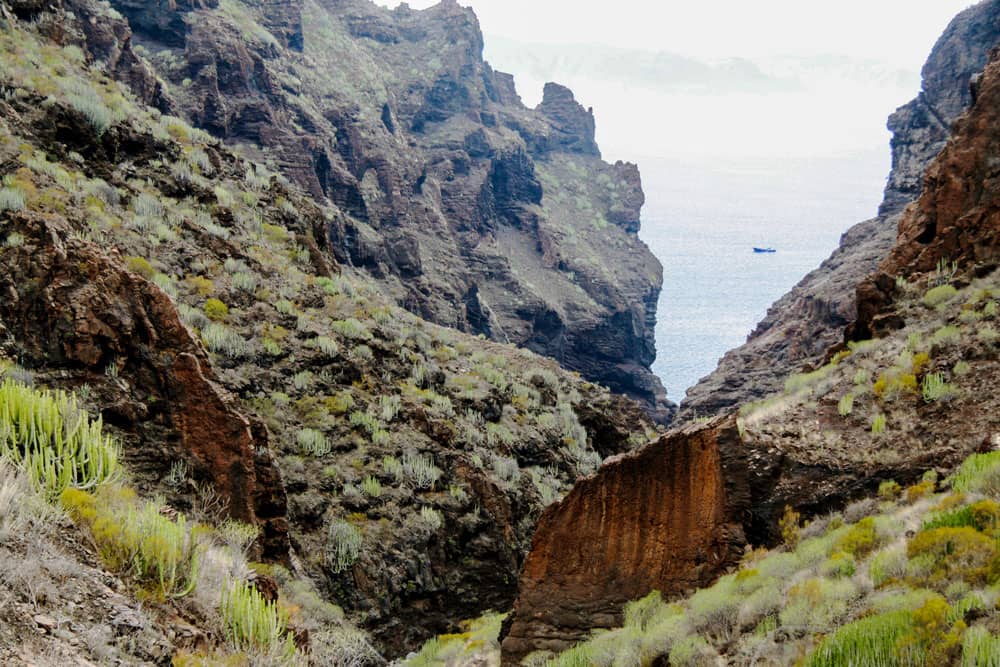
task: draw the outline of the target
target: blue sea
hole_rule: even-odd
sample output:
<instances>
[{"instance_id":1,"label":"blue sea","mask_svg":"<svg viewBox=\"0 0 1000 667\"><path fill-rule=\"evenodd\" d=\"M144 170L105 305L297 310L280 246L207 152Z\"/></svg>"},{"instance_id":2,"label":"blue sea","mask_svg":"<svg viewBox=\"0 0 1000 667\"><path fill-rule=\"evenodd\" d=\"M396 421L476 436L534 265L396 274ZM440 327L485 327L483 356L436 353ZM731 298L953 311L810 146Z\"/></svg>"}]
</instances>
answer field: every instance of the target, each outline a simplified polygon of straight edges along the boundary
<instances>
[{"instance_id":1,"label":"blue sea","mask_svg":"<svg viewBox=\"0 0 1000 667\"><path fill-rule=\"evenodd\" d=\"M889 167L888 147L880 151L817 159L787 158L706 160L639 159L647 202L642 215L642 238L664 265L664 286L659 301L656 340L658 354L653 369L662 380L672 401L681 402L687 389L713 370L724 352L743 343L772 302L784 294L832 252L846 228L875 215ZM775 247L774 254L754 254L753 246Z\"/></svg>"}]
</instances>

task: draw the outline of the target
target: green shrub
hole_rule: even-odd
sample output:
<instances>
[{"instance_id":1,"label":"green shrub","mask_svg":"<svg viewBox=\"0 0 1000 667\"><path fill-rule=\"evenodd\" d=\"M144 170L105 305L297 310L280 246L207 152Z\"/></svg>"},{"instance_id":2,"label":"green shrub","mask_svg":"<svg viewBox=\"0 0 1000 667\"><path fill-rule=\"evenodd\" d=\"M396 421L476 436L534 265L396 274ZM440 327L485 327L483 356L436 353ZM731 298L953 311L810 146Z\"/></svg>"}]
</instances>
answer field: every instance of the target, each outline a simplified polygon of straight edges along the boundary
<instances>
[{"instance_id":1,"label":"green shrub","mask_svg":"<svg viewBox=\"0 0 1000 667\"><path fill-rule=\"evenodd\" d=\"M901 495L902 489L900 485L893 480L888 480L881 483L878 488L878 497L884 500L895 500Z\"/></svg>"},{"instance_id":2,"label":"green shrub","mask_svg":"<svg viewBox=\"0 0 1000 667\"><path fill-rule=\"evenodd\" d=\"M991 634L987 629L980 626L976 626L968 629L964 635L962 644L961 667L1000 667L1000 636Z\"/></svg>"},{"instance_id":3,"label":"green shrub","mask_svg":"<svg viewBox=\"0 0 1000 667\"><path fill-rule=\"evenodd\" d=\"M386 423L392 422L398 414L402 405L402 401L400 396L392 395L390 396L381 396L379 400L379 408L381 420Z\"/></svg>"},{"instance_id":4,"label":"green shrub","mask_svg":"<svg viewBox=\"0 0 1000 667\"><path fill-rule=\"evenodd\" d=\"M395 456L384 456L382 459L382 467L384 473L393 477L398 484L404 479L404 472L402 463Z\"/></svg>"},{"instance_id":5,"label":"green shrub","mask_svg":"<svg viewBox=\"0 0 1000 667\"><path fill-rule=\"evenodd\" d=\"M258 649L268 653L278 648L287 660L295 654L295 645L291 634L287 632L288 614L276 601L269 601L251 584L243 582L233 582L227 589L223 590L220 606L220 611L227 638L239 650Z\"/></svg>"},{"instance_id":6,"label":"green shrub","mask_svg":"<svg viewBox=\"0 0 1000 667\"><path fill-rule=\"evenodd\" d=\"M304 428L299 431L296 437L299 448L302 453L317 456L323 456L327 454L331 451L331 447L325 435L320 431L309 428Z\"/></svg>"},{"instance_id":7,"label":"green shrub","mask_svg":"<svg viewBox=\"0 0 1000 667\"><path fill-rule=\"evenodd\" d=\"M439 530L444 524L444 516L440 511L428 506L423 506L420 511L421 521L433 531Z\"/></svg>"},{"instance_id":8,"label":"green shrub","mask_svg":"<svg viewBox=\"0 0 1000 667\"><path fill-rule=\"evenodd\" d=\"M699 636L690 636L682 639L675 644L668 655L671 667L698 667L715 663L719 656L713 647L703 638Z\"/></svg>"},{"instance_id":9,"label":"green shrub","mask_svg":"<svg viewBox=\"0 0 1000 667\"><path fill-rule=\"evenodd\" d=\"M371 498L377 498L381 496L382 492L382 486L379 480L372 475L368 475L362 482L362 491Z\"/></svg>"},{"instance_id":10,"label":"green shrub","mask_svg":"<svg viewBox=\"0 0 1000 667\"><path fill-rule=\"evenodd\" d=\"M851 392L841 397L838 403L838 413L843 417L850 415L853 409L854 396Z\"/></svg>"},{"instance_id":11,"label":"green shrub","mask_svg":"<svg viewBox=\"0 0 1000 667\"><path fill-rule=\"evenodd\" d=\"M869 574L874 586L879 587L905 578L907 561L905 548L901 545L894 545L876 553L871 559L869 565Z\"/></svg>"},{"instance_id":12,"label":"green shrub","mask_svg":"<svg viewBox=\"0 0 1000 667\"><path fill-rule=\"evenodd\" d=\"M418 489L431 489L441 476L443 472L434 465L433 459L430 455L424 456L410 450L403 453L401 463L405 477Z\"/></svg>"},{"instance_id":13,"label":"green shrub","mask_svg":"<svg viewBox=\"0 0 1000 667\"><path fill-rule=\"evenodd\" d=\"M823 576L830 577L852 577L856 570L856 562L854 556L848 553L842 552L836 552L820 566L820 572Z\"/></svg>"},{"instance_id":14,"label":"green shrub","mask_svg":"<svg viewBox=\"0 0 1000 667\"><path fill-rule=\"evenodd\" d=\"M924 656L915 646L901 652L898 647L899 641L913 629L912 613L905 611L897 611L865 618L843 626L824 639L805 662L806 667L841 667L852 665L871 667L924 667Z\"/></svg>"},{"instance_id":15,"label":"green shrub","mask_svg":"<svg viewBox=\"0 0 1000 667\"><path fill-rule=\"evenodd\" d=\"M104 102L100 93L88 84L80 80L72 79L67 86L66 101L71 107L83 116L94 129L97 135L101 136L115 121L115 115Z\"/></svg>"},{"instance_id":16,"label":"green shrub","mask_svg":"<svg viewBox=\"0 0 1000 667\"><path fill-rule=\"evenodd\" d=\"M1000 523L1000 506L994 500L986 499L970 505L963 506L952 510L936 514L924 522L923 529L924 531L948 527L952 528L969 527L981 532L993 532Z\"/></svg>"},{"instance_id":17,"label":"green shrub","mask_svg":"<svg viewBox=\"0 0 1000 667\"><path fill-rule=\"evenodd\" d=\"M7 211L13 211L15 212L23 210L26 206L26 197L24 191L19 188L13 187L5 187L0 190L0 212Z\"/></svg>"},{"instance_id":18,"label":"green shrub","mask_svg":"<svg viewBox=\"0 0 1000 667\"><path fill-rule=\"evenodd\" d=\"M331 357L336 356L339 351L339 345L331 338L324 336L318 336L312 343L324 354Z\"/></svg>"},{"instance_id":19,"label":"green shrub","mask_svg":"<svg viewBox=\"0 0 1000 667\"><path fill-rule=\"evenodd\" d=\"M732 635L743 599L736 588L733 577L729 576L722 579L710 588L698 590L688 601L689 613L689 620L695 632L706 632L723 642Z\"/></svg>"},{"instance_id":20,"label":"green shrub","mask_svg":"<svg viewBox=\"0 0 1000 667\"><path fill-rule=\"evenodd\" d=\"M216 298L209 298L204 305L204 313L209 319L215 322L222 322L227 318L229 311L228 306L223 302Z\"/></svg>"},{"instance_id":21,"label":"green shrub","mask_svg":"<svg viewBox=\"0 0 1000 667\"><path fill-rule=\"evenodd\" d=\"M250 349L249 343L235 331L224 325L217 322L212 322L202 330L201 335L202 340L210 351L223 354L230 358L238 358L246 356Z\"/></svg>"},{"instance_id":22,"label":"green shrub","mask_svg":"<svg viewBox=\"0 0 1000 667\"><path fill-rule=\"evenodd\" d=\"M934 287L928 290L924 295L922 300L925 306L931 308L935 308L949 301L958 294L958 290L952 285L946 284Z\"/></svg>"},{"instance_id":23,"label":"green shrub","mask_svg":"<svg viewBox=\"0 0 1000 667\"><path fill-rule=\"evenodd\" d=\"M961 333L959 328L953 325L947 325L939 329L933 334L929 340L929 344L944 347L957 343L961 337Z\"/></svg>"},{"instance_id":24,"label":"green shrub","mask_svg":"<svg viewBox=\"0 0 1000 667\"><path fill-rule=\"evenodd\" d=\"M929 373L924 377L921 388L923 400L928 403L940 400L945 400L954 397L957 393L955 386L945 381L943 375L939 373Z\"/></svg>"},{"instance_id":25,"label":"green shrub","mask_svg":"<svg viewBox=\"0 0 1000 667\"><path fill-rule=\"evenodd\" d=\"M152 585L157 596L163 598L178 598L189 594L195 587L198 569L200 548L193 530L189 529L183 514L172 520L160 514L160 505L156 503L137 504L134 492L128 489L105 487L98 490L96 496L78 489L66 488L60 496L61 505L77 523L88 530L104 565L113 571L129 573L141 581Z\"/></svg>"},{"instance_id":26,"label":"green shrub","mask_svg":"<svg viewBox=\"0 0 1000 667\"><path fill-rule=\"evenodd\" d=\"M6 459L26 472L31 482L49 498L54 499L67 488L88 489L113 481L121 475L119 447L110 437L104 434L102 420L92 420L78 405L75 397L64 392L35 389L8 377L0 385L0 458Z\"/></svg>"},{"instance_id":27,"label":"green shrub","mask_svg":"<svg viewBox=\"0 0 1000 667\"><path fill-rule=\"evenodd\" d=\"M872 419L871 426L871 433L874 435L879 435L884 433L887 427L887 419L885 414L878 414Z\"/></svg>"},{"instance_id":28,"label":"green shrub","mask_svg":"<svg viewBox=\"0 0 1000 667\"><path fill-rule=\"evenodd\" d=\"M340 573L351 567L360 555L363 540L361 532L354 525L342 520L336 520L330 524L327 532L326 553L326 564L335 573Z\"/></svg>"},{"instance_id":29,"label":"green shrub","mask_svg":"<svg viewBox=\"0 0 1000 667\"><path fill-rule=\"evenodd\" d=\"M981 493L996 497L1000 496L1000 452L992 452L983 454L973 454L966 458L954 474L952 480L952 487L956 492L971 493Z\"/></svg>"},{"instance_id":30,"label":"green shrub","mask_svg":"<svg viewBox=\"0 0 1000 667\"><path fill-rule=\"evenodd\" d=\"M370 340L372 336L367 327L361 322L354 318L350 318L340 321L332 321L330 324L331 329L340 335L350 339L359 340Z\"/></svg>"},{"instance_id":31,"label":"green shrub","mask_svg":"<svg viewBox=\"0 0 1000 667\"><path fill-rule=\"evenodd\" d=\"M660 592L655 590L646 596L628 603L624 609L624 626L629 627L635 627L641 630L645 630L650 622L665 605Z\"/></svg>"},{"instance_id":32,"label":"green shrub","mask_svg":"<svg viewBox=\"0 0 1000 667\"><path fill-rule=\"evenodd\" d=\"M256 290L258 286L258 282L257 278L254 274L243 271L234 273L231 277L232 283L236 289L253 294Z\"/></svg>"},{"instance_id":33,"label":"green shrub","mask_svg":"<svg viewBox=\"0 0 1000 667\"><path fill-rule=\"evenodd\" d=\"M837 579L809 578L791 587L787 593L787 603L779 616L783 626L820 631L827 629L841 620L848 612L850 603L858 594L857 588L850 578Z\"/></svg>"},{"instance_id":34,"label":"green shrub","mask_svg":"<svg viewBox=\"0 0 1000 667\"><path fill-rule=\"evenodd\" d=\"M785 393L792 394L804 389L812 387L829 376L836 367L836 364L831 363L813 371L805 373L796 374L789 377L785 383Z\"/></svg>"}]
</instances>

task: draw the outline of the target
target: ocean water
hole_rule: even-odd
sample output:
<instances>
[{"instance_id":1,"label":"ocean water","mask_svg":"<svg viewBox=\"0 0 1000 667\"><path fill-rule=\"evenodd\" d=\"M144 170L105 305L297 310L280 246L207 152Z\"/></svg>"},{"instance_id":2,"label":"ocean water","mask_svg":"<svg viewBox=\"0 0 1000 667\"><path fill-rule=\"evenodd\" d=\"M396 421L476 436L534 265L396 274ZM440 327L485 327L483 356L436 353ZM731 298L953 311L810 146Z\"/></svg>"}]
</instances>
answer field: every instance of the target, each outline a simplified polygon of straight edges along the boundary
<instances>
[{"instance_id":1,"label":"ocean water","mask_svg":"<svg viewBox=\"0 0 1000 667\"><path fill-rule=\"evenodd\" d=\"M815 159L789 158L682 160L651 158L638 160L648 201L643 211L641 237L664 265L664 285L659 302L656 334L657 358L652 370L662 379L671 400L681 402L687 388L712 371L725 351L742 344L773 301L780 297L831 253L843 232L855 223L875 216L889 168L888 147L881 150ZM774 254L753 254L753 246L775 247Z\"/></svg>"}]
</instances>

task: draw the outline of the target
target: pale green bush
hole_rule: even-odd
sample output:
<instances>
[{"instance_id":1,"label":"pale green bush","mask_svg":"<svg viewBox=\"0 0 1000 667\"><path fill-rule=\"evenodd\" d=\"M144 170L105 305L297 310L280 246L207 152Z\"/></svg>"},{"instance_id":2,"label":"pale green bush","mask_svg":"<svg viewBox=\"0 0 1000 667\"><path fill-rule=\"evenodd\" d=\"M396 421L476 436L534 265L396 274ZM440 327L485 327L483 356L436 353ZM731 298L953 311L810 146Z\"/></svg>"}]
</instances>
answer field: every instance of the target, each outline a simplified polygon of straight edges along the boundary
<instances>
[{"instance_id":1,"label":"pale green bush","mask_svg":"<svg viewBox=\"0 0 1000 667\"><path fill-rule=\"evenodd\" d=\"M33 485L52 500L67 488L89 489L114 480L121 475L119 446L104 433L101 419L91 420L78 404L74 396L61 391L38 390L7 377L0 386L0 456L26 472Z\"/></svg>"},{"instance_id":2,"label":"pale green bush","mask_svg":"<svg viewBox=\"0 0 1000 667\"><path fill-rule=\"evenodd\" d=\"M354 564L360 555L363 540L361 532L354 525L342 520L336 520L330 524L327 531L326 554L326 564L335 573L343 572Z\"/></svg>"}]
</instances>

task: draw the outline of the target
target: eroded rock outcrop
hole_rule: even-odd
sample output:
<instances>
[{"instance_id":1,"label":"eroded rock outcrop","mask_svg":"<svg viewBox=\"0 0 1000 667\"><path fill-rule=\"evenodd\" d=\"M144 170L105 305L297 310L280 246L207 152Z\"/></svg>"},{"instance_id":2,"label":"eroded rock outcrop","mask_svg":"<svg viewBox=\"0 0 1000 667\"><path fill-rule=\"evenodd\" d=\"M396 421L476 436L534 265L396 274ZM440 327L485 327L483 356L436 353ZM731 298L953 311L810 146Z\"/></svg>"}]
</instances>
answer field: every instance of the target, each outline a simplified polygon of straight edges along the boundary
<instances>
[{"instance_id":1,"label":"eroded rock outcrop","mask_svg":"<svg viewBox=\"0 0 1000 667\"><path fill-rule=\"evenodd\" d=\"M891 115L887 124L892 132L892 168L878 216L853 227L842 236L838 249L818 268L772 305L743 345L726 353L715 371L688 390L679 415L682 420L711 415L780 390L785 376L803 367L820 363L830 347L842 342L844 326L856 319L855 286L873 271L892 248L902 209L920 194L924 172L948 139L950 127L972 100L971 83L984 66L991 48L1000 40L1000 2L989 0L960 13L950 24L935 45L923 69L922 93Z\"/></svg>"},{"instance_id":2,"label":"eroded rock outcrop","mask_svg":"<svg viewBox=\"0 0 1000 667\"><path fill-rule=\"evenodd\" d=\"M265 152L274 165L318 198L329 200L346 215L332 215L328 230L331 249L339 262L365 268L404 307L426 319L545 354L594 381L642 401L657 419L668 422L674 411L650 366L654 357L655 306L663 277L660 265L637 236L643 196L635 165L603 163L594 139L594 115L579 104L568 89L551 83L538 110L524 108L509 75L495 72L482 59L483 39L474 13L451 0L420 12L403 5L390 12L366 0L272 2L214 8L213 3L137 3L124 0L111 3L129 18L135 37L170 90L163 105L230 143Z\"/></svg>"},{"instance_id":3,"label":"eroded rock outcrop","mask_svg":"<svg viewBox=\"0 0 1000 667\"><path fill-rule=\"evenodd\" d=\"M897 293L896 278L935 271L941 263L978 275L985 275L995 269L1000 261L1000 172L997 168L1000 149L1000 52L994 49L989 64L977 81L977 98L970 111L955 124L952 138L926 172L922 195L903 215L899 225L897 243L880 264L877 271L857 287L858 318L851 335L856 338L865 338L885 329L898 327L903 323L896 317L886 317L884 312Z\"/></svg>"},{"instance_id":4,"label":"eroded rock outcrop","mask_svg":"<svg viewBox=\"0 0 1000 667\"><path fill-rule=\"evenodd\" d=\"M561 651L587 635L594 627L611 627L621 620L622 605L656 588L669 595L707 584L742 555L746 540L742 522L751 507L744 453L733 418L706 427L677 432L639 451L612 459L595 475L579 482L565 499L547 509L538 523L532 548L522 570L519 596L503 646L505 662L516 662L535 650Z\"/></svg>"},{"instance_id":5,"label":"eroded rock outcrop","mask_svg":"<svg viewBox=\"0 0 1000 667\"><path fill-rule=\"evenodd\" d=\"M146 489L159 488L175 461L187 464L194 479L206 482L218 491L231 517L261 526L263 555L271 559L287 558L288 542L284 488L269 455L266 431L256 429L218 382L204 350L181 321L170 298L150 282L124 269L121 261L71 234L70 227L57 219L31 215L20 217L5 228L6 235L19 234L18 243L0 246L0 264L6 267L0 279L0 331L8 353L56 384L74 388L85 383L101 394L105 420L125 435L124 454L129 467Z\"/></svg>"}]
</instances>

